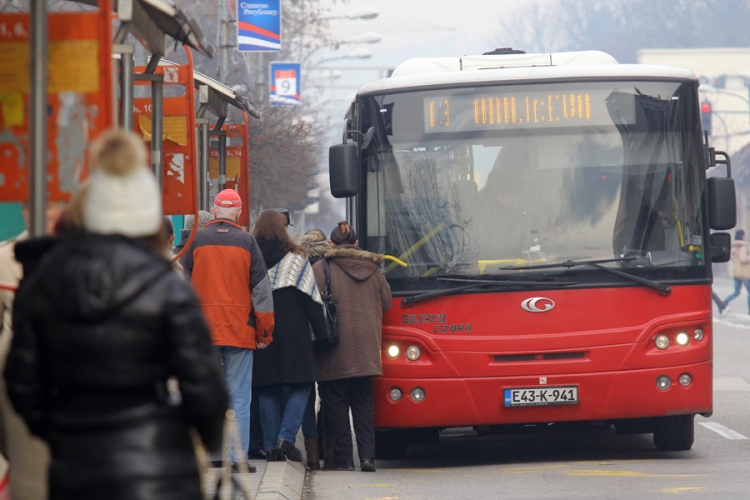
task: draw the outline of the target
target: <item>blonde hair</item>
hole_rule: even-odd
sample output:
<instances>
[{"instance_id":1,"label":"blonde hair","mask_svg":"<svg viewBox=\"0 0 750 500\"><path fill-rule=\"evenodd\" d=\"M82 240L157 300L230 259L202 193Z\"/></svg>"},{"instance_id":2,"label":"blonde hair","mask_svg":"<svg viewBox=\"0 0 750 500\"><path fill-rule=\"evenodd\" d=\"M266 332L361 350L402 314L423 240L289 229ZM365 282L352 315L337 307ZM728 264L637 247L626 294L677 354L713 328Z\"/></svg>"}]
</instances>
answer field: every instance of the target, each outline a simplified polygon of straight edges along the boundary
<instances>
[{"instance_id":1,"label":"blonde hair","mask_svg":"<svg viewBox=\"0 0 750 500\"><path fill-rule=\"evenodd\" d=\"M91 146L91 159L98 168L110 174L123 176L138 168L145 167L147 160L147 154L145 146L140 137L132 132L119 129L115 129L104 132Z\"/></svg>"},{"instance_id":2,"label":"blonde hair","mask_svg":"<svg viewBox=\"0 0 750 500\"><path fill-rule=\"evenodd\" d=\"M67 223L69 227L77 230L83 230L85 226L84 210L86 197L89 189L89 181L85 180L80 186L78 190L74 193L69 202L66 213Z\"/></svg>"}]
</instances>

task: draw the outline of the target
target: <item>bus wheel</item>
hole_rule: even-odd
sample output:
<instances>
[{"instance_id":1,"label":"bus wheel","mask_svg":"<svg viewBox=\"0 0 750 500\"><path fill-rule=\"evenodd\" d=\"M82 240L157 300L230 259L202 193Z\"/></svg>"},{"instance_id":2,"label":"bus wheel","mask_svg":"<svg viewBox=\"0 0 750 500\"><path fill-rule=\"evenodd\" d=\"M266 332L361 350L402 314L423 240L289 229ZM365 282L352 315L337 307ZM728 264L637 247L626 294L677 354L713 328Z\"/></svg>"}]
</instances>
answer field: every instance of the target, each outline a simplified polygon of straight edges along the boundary
<instances>
[{"instance_id":1,"label":"bus wheel","mask_svg":"<svg viewBox=\"0 0 750 500\"><path fill-rule=\"evenodd\" d=\"M400 459L406 456L408 448L408 442L407 437L404 433L396 431L376 431L375 435L376 439L375 454L377 459L385 460Z\"/></svg>"},{"instance_id":2,"label":"bus wheel","mask_svg":"<svg viewBox=\"0 0 750 500\"><path fill-rule=\"evenodd\" d=\"M663 417L654 419L654 428L653 441L657 448L662 451L683 451L690 450L694 441L694 415L678 415L680 416Z\"/></svg>"}]
</instances>

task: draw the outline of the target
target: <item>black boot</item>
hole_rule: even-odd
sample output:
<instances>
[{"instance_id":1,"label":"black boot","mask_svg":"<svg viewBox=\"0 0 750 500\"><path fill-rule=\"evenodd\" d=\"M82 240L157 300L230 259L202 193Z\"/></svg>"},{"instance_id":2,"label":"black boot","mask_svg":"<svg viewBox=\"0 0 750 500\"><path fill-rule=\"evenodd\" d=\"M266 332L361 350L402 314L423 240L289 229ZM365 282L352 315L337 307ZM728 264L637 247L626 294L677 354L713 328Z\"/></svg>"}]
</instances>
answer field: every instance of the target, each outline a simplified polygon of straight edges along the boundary
<instances>
[{"instance_id":1,"label":"black boot","mask_svg":"<svg viewBox=\"0 0 750 500\"><path fill-rule=\"evenodd\" d=\"M267 459L266 452L259 448L257 449L252 449L248 451L248 459L255 460L265 460Z\"/></svg>"},{"instance_id":2,"label":"black boot","mask_svg":"<svg viewBox=\"0 0 750 500\"><path fill-rule=\"evenodd\" d=\"M305 439L305 448L307 455L307 463L308 467L312 470L320 470L319 448L318 439L316 438Z\"/></svg>"},{"instance_id":3,"label":"black boot","mask_svg":"<svg viewBox=\"0 0 750 500\"><path fill-rule=\"evenodd\" d=\"M302 462L302 455L300 450L294 446L294 444L290 442L283 439L278 439L276 445L277 450L279 449L283 452L287 459L297 462Z\"/></svg>"},{"instance_id":4,"label":"black boot","mask_svg":"<svg viewBox=\"0 0 750 500\"><path fill-rule=\"evenodd\" d=\"M330 434L324 434L321 439L323 451L323 458L324 462L323 470L333 470L334 466L334 447L332 437Z\"/></svg>"},{"instance_id":5,"label":"black boot","mask_svg":"<svg viewBox=\"0 0 750 500\"><path fill-rule=\"evenodd\" d=\"M255 473L257 472L257 468L253 465L246 462L247 467L249 473ZM232 472L236 473L240 472L238 463L232 463Z\"/></svg>"},{"instance_id":6,"label":"black boot","mask_svg":"<svg viewBox=\"0 0 750 500\"><path fill-rule=\"evenodd\" d=\"M282 461L286 461L286 457L281 449L277 449L271 450L266 450L265 452L267 461L269 462Z\"/></svg>"},{"instance_id":7,"label":"black boot","mask_svg":"<svg viewBox=\"0 0 750 500\"><path fill-rule=\"evenodd\" d=\"M375 472L376 470L375 464L373 459L365 459L361 460L361 471L364 472Z\"/></svg>"}]
</instances>

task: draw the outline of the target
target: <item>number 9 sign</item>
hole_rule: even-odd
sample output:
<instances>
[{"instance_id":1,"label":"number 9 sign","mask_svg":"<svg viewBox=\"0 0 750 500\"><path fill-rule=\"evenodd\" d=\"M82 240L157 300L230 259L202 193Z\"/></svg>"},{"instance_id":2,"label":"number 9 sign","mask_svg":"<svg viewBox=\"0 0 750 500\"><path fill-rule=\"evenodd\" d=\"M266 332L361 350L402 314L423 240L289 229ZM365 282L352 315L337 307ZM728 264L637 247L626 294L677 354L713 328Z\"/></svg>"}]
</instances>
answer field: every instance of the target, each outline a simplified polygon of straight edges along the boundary
<instances>
[{"instance_id":1,"label":"number 9 sign","mask_svg":"<svg viewBox=\"0 0 750 500\"><path fill-rule=\"evenodd\" d=\"M271 77L272 75L270 102L273 105L295 105L300 103L300 91L299 87L300 67L299 63L277 62L271 62Z\"/></svg>"}]
</instances>

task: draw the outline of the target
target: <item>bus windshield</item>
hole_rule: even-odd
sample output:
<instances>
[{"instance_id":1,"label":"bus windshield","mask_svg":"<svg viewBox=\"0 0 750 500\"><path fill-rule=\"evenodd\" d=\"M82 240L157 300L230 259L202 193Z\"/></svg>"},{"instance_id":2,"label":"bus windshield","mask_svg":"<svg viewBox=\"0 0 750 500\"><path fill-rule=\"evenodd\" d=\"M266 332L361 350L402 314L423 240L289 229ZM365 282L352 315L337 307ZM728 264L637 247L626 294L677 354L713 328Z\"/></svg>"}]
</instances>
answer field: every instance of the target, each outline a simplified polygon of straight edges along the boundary
<instances>
[{"instance_id":1,"label":"bus windshield","mask_svg":"<svg viewBox=\"0 0 750 500\"><path fill-rule=\"evenodd\" d=\"M360 206L366 211L362 221L367 249L401 258L408 267L388 263L385 273L395 291L425 288L438 277L446 275L481 276L511 273L503 268L581 260L633 257L610 265L653 279L704 279L708 270L703 256L704 230L701 203L704 177L697 93L695 82L653 81L612 81L529 84L429 90L360 97L361 131L374 128L374 136L362 153L367 189ZM612 276L590 269L586 272L611 281Z\"/></svg>"}]
</instances>

